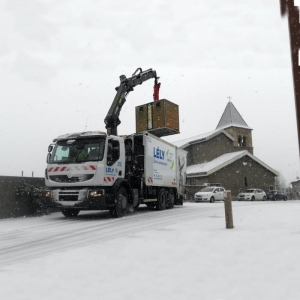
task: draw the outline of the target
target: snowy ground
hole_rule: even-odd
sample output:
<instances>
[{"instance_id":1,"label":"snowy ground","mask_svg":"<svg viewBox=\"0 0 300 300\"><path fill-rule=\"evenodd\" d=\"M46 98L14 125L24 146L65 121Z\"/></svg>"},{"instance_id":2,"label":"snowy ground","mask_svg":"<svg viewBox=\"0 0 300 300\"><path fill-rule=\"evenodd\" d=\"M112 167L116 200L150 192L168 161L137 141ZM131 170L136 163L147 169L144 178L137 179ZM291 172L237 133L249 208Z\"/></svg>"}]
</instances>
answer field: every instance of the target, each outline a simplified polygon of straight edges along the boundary
<instances>
[{"instance_id":1,"label":"snowy ground","mask_svg":"<svg viewBox=\"0 0 300 300\"><path fill-rule=\"evenodd\" d=\"M224 203L188 203L170 210L159 212L140 211L120 219L112 219L106 212L96 213L84 213L74 220L69 220L62 217L60 213L54 213L48 216L0 220L0 299L16 300L81 299L150 299L253 300L300 300L300 201L267 202L233 202L234 229L225 229Z\"/></svg>"}]
</instances>

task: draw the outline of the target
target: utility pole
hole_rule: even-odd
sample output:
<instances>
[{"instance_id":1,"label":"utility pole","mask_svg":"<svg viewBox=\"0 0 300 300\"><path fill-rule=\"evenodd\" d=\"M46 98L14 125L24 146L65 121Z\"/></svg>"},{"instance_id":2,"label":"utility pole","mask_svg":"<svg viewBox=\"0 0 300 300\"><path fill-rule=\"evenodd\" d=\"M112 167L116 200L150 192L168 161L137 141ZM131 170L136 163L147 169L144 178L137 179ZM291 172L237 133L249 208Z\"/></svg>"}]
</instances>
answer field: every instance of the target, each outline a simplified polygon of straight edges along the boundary
<instances>
[{"instance_id":1,"label":"utility pole","mask_svg":"<svg viewBox=\"0 0 300 300\"><path fill-rule=\"evenodd\" d=\"M283 17L287 14L288 16L290 43L292 67L294 86L295 105L297 121L298 139L299 153L300 155L300 70L299 61L300 39L300 34L299 11L299 7L294 6L294 0L280 0L281 16Z\"/></svg>"}]
</instances>

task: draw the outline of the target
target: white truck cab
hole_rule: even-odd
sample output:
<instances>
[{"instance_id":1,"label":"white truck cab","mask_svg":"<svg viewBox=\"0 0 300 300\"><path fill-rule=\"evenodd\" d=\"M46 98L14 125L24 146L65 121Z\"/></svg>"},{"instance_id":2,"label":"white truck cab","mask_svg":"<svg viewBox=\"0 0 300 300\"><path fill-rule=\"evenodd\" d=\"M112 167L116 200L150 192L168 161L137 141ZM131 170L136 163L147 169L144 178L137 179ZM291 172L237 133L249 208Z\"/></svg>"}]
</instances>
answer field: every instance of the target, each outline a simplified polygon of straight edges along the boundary
<instances>
[{"instance_id":1,"label":"white truck cab","mask_svg":"<svg viewBox=\"0 0 300 300\"><path fill-rule=\"evenodd\" d=\"M147 132L126 137L108 135L104 132L90 131L89 132L75 133L63 135L53 140L53 144L48 147L47 166L45 173L45 182L50 191L53 206L61 208L64 215L70 217L78 214L80 210L110 210L113 215L122 216L128 211L129 207L136 208L142 203L152 208L162 209L171 208L176 204L182 204L184 197L184 189L186 173L186 151L179 148ZM130 160L129 158L128 145L130 145Z\"/></svg>"}]
</instances>

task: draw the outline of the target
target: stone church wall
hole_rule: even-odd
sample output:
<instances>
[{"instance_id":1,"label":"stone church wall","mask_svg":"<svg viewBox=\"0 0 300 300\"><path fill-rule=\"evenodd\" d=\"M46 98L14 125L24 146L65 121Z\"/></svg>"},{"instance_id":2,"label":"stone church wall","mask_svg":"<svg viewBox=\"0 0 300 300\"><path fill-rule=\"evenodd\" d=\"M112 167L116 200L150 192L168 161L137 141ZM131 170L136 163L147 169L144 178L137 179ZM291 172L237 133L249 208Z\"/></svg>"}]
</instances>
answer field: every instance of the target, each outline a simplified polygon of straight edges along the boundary
<instances>
[{"instance_id":1,"label":"stone church wall","mask_svg":"<svg viewBox=\"0 0 300 300\"><path fill-rule=\"evenodd\" d=\"M258 188L262 189L266 192L271 188L269 187L274 186L274 174L269 171L258 163L247 156L247 165L245 162L245 158L240 159L214 173L209 176L203 177L188 178L188 184L187 189L188 197L192 198L194 193L199 190L199 186L203 185L206 183L219 183L226 189L231 191L232 196L232 200L236 200L238 194L248 188ZM192 183L194 185L189 185Z\"/></svg>"},{"instance_id":2,"label":"stone church wall","mask_svg":"<svg viewBox=\"0 0 300 300\"><path fill-rule=\"evenodd\" d=\"M237 127L230 127L225 129L223 129L227 132L234 138L234 146L239 148L240 150L237 151L243 150L242 149L249 151L252 155L253 153L252 133L252 130L250 129L241 128Z\"/></svg>"},{"instance_id":3,"label":"stone church wall","mask_svg":"<svg viewBox=\"0 0 300 300\"><path fill-rule=\"evenodd\" d=\"M237 152L237 151L248 150L244 148L235 147L232 140L228 138L225 134L221 133L221 134L206 141L196 144L190 146L184 149L188 151L187 158L187 165L201 164L205 162L210 161L226 153Z\"/></svg>"},{"instance_id":4,"label":"stone church wall","mask_svg":"<svg viewBox=\"0 0 300 300\"><path fill-rule=\"evenodd\" d=\"M188 151L187 158L187 165L200 164L204 162L210 161L219 156L223 154L228 152L232 152L236 151L232 144L232 140L225 135L221 134L207 141L201 142L197 144L192 145L185 149Z\"/></svg>"}]
</instances>

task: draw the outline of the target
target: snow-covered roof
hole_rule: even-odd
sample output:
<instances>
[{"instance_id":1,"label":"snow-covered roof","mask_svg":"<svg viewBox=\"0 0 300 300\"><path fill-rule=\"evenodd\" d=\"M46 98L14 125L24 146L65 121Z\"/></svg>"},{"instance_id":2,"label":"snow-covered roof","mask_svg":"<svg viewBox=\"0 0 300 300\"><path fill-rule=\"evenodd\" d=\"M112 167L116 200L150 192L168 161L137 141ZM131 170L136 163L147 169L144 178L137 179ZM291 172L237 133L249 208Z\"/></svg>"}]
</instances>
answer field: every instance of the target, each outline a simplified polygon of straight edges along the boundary
<instances>
[{"instance_id":1,"label":"snow-covered roof","mask_svg":"<svg viewBox=\"0 0 300 300\"><path fill-rule=\"evenodd\" d=\"M59 136L55 139L52 141L55 142L58 140L70 139L73 138L73 139L86 137L97 136L106 136L106 133L101 131L85 131L87 132L83 132L69 133Z\"/></svg>"},{"instance_id":2,"label":"snow-covered roof","mask_svg":"<svg viewBox=\"0 0 300 300\"><path fill-rule=\"evenodd\" d=\"M241 158L245 156L248 156L255 161L267 169L271 172L278 176L278 172L273 169L263 162L246 150L242 150L244 151L233 152L224 154L208 162L199 164L191 165L187 167L187 176L190 177L196 177L207 176L219 170Z\"/></svg>"},{"instance_id":3,"label":"snow-covered roof","mask_svg":"<svg viewBox=\"0 0 300 300\"><path fill-rule=\"evenodd\" d=\"M216 130L199 135L172 143L178 147L183 148L183 149L192 144L196 144L201 142L206 141L222 133L232 140L234 140L234 138L228 133L225 130L219 129L217 130Z\"/></svg>"},{"instance_id":4,"label":"snow-covered roof","mask_svg":"<svg viewBox=\"0 0 300 300\"><path fill-rule=\"evenodd\" d=\"M235 107L232 102L229 101L224 111L218 124L216 128L216 130L218 129L227 128L232 126L245 128L247 129L251 129L244 120L238 111Z\"/></svg>"},{"instance_id":5,"label":"snow-covered roof","mask_svg":"<svg viewBox=\"0 0 300 300\"><path fill-rule=\"evenodd\" d=\"M291 182L291 184L295 184L299 182L300 182L300 179L298 179L296 180Z\"/></svg>"}]
</instances>

